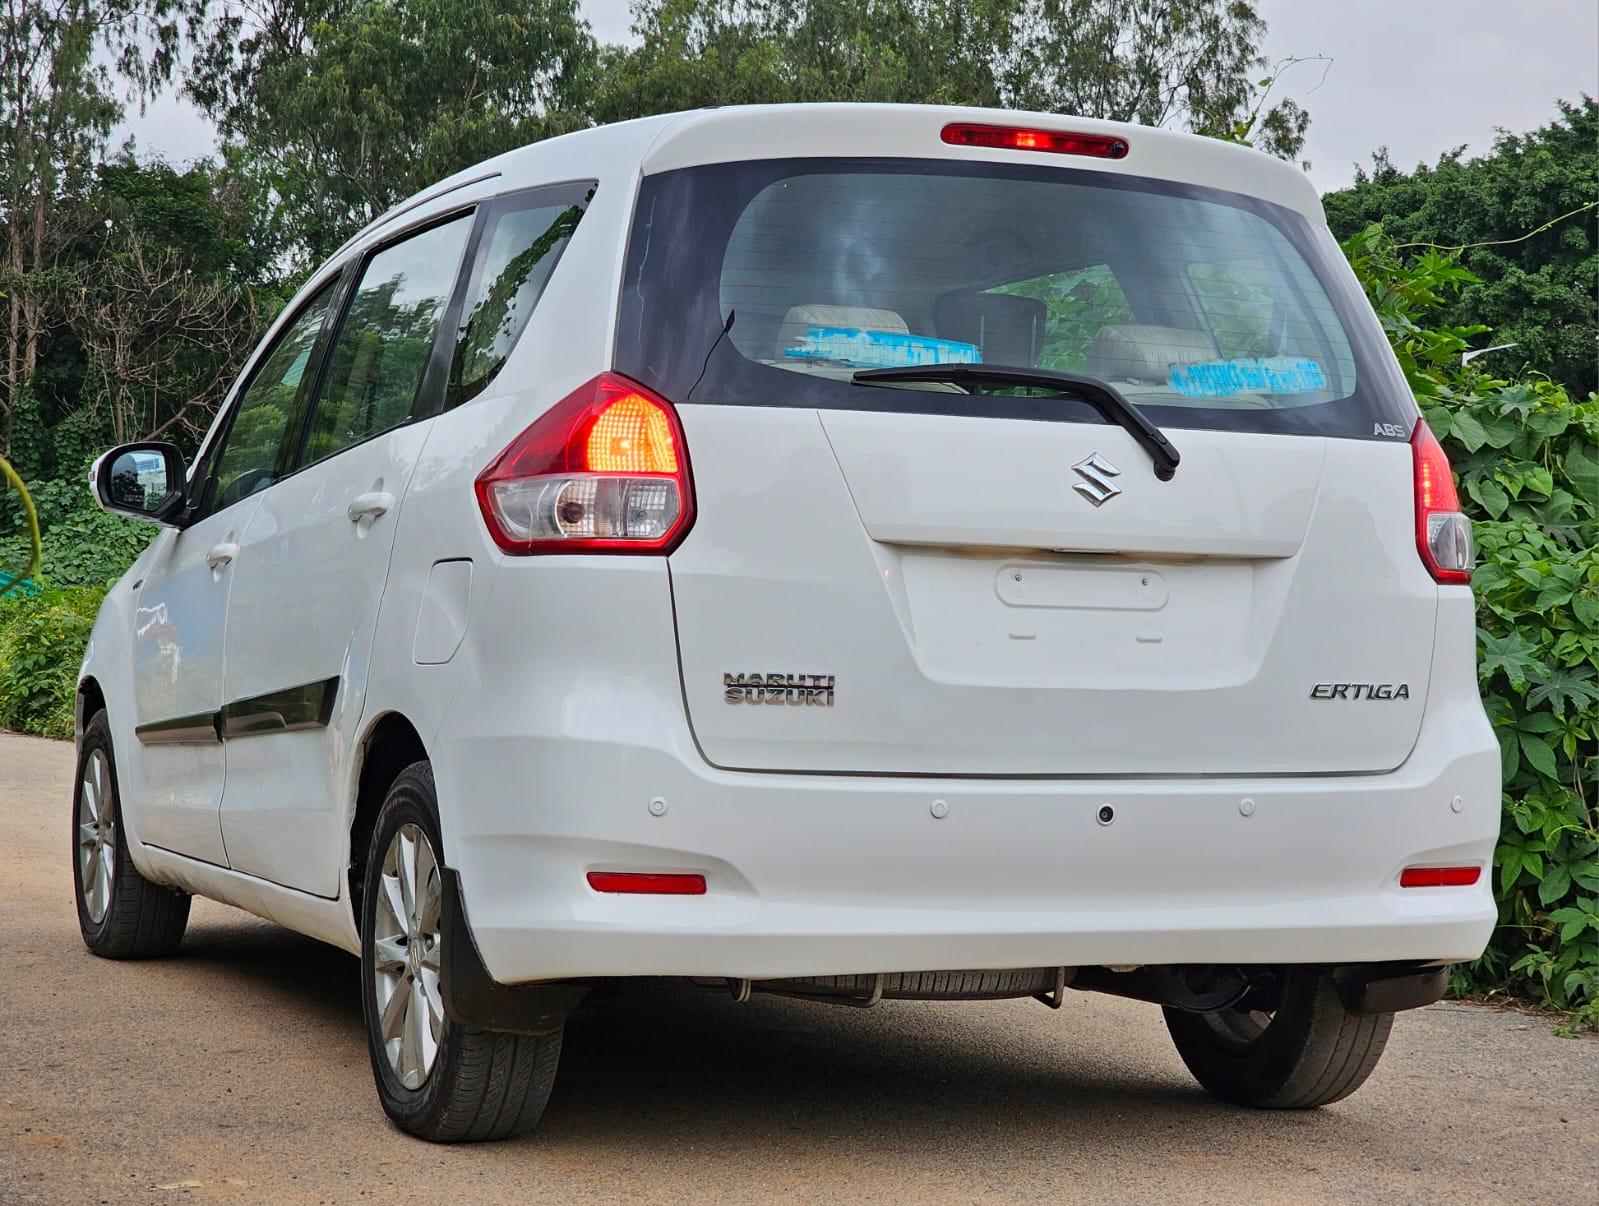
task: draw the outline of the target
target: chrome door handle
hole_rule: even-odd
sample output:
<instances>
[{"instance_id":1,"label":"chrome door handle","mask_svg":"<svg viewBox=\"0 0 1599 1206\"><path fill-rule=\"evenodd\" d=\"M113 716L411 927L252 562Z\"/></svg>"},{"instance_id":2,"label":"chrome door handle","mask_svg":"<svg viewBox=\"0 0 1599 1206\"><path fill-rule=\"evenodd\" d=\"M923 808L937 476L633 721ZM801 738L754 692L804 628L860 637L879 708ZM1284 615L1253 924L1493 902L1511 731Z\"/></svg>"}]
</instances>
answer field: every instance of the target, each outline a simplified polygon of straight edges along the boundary
<instances>
[{"instance_id":1,"label":"chrome door handle","mask_svg":"<svg viewBox=\"0 0 1599 1206\"><path fill-rule=\"evenodd\" d=\"M206 554L206 562L209 568L215 570L224 565L231 563L239 552L238 544L231 542L222 542L213 546Z\"/></svg>"},{"instance_id":2,"label":"chrome door handle","mask_svg":"<svg viewBox=\"0 0 1599 1206\"><path fill-rule=\"evenodd\" d=\"M358 522L365 518L375 519L385 514L396 503L393 494L383 491L374 491L360 494L350 501L347 510L347 516L351 522Z\"/></svg>"}]
</instances>

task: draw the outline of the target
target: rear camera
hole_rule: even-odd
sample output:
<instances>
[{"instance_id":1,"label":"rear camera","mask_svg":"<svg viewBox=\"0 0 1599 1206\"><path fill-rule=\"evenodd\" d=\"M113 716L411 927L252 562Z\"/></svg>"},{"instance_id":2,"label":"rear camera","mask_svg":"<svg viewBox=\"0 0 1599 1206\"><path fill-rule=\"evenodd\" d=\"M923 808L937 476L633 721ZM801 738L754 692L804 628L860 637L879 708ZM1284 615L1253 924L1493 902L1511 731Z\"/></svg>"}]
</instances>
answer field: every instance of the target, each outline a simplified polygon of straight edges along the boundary
<instances>
[{"instance_id":1,"label":"rear camera","mask_svg":"<svg viewBox=\"0 0 1599 1206\"><path fill-rule=\"evenodd\" d=\"M1100 825L1108 825L1112 823L1115 818L1115 812L1112 806L1107 804L1100 807L1097 814L1097 820Z\"/></svg>"}]
</instances>

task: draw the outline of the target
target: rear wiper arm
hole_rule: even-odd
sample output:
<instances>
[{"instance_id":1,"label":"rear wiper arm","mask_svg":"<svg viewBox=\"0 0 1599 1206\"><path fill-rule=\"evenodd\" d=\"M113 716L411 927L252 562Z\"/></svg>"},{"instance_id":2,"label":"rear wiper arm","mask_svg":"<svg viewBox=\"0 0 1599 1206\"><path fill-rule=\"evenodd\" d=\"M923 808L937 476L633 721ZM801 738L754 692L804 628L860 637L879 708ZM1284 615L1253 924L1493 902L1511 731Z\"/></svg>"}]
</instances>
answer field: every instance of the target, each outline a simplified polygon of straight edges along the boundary
<instances>
[{"instance_id":1,"label":"rear wiper arm","mask_svg":"<svg viewBox=\"0 0 1599 1206\"><path fill-rule=\"evenodd\" d=\"M1094 408L1103 418L1124 428L1152 457L1156 477L1163 481L1172 479L1181 456L1166 436L1112 385L1098 378L1034 368L960 363L862 369L853 374L852 381L865 385L889 385L905 383L947 383L973 390L985 387L1031 388L1079 399Z\"/></svg>"}]
</instances>

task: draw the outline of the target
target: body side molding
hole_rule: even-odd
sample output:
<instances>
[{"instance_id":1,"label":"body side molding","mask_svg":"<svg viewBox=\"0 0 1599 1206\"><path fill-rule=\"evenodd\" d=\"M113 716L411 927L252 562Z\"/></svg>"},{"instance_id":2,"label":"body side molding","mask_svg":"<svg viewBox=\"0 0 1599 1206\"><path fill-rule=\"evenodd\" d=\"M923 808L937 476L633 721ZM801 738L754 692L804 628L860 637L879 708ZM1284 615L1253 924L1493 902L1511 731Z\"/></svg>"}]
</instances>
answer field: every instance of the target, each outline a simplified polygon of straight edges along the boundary
<instances>
[{"instance_id":1,"label":"body side molding","mask_svg":"<svg viewBox=\"0 0 1599 1206\"><path fill-rule=\"evenodd\" d=\"M330 722L340 680L334 677L231 702L218 711L158 721L136 726L135 733L142 744L208 744L243 737L326 727Z\"/></svg>"}]
</instances>

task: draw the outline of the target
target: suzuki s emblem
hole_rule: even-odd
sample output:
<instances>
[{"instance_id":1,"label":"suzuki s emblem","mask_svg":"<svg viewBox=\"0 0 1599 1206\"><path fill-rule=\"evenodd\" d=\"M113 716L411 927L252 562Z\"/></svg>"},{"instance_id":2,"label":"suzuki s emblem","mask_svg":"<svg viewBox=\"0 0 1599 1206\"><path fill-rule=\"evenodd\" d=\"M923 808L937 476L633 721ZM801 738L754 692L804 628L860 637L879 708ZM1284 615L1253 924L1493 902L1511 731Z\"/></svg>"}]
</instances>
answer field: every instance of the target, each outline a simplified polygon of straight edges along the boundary
<instances>
[{"instance_id":1,"label":"suzuki s emblem","mask_svg":"<svg viewBox=\"0 0 1599 1206\"><path fill-rule=\"evenodd\" d=\"M1111 479L1120 475L1122 471L1097 452L1072 467L1084 480L1074 484L1073 488L1098 508L1111 498L1121 493L1120 489Z\"/></svg>"}]
</instances>

